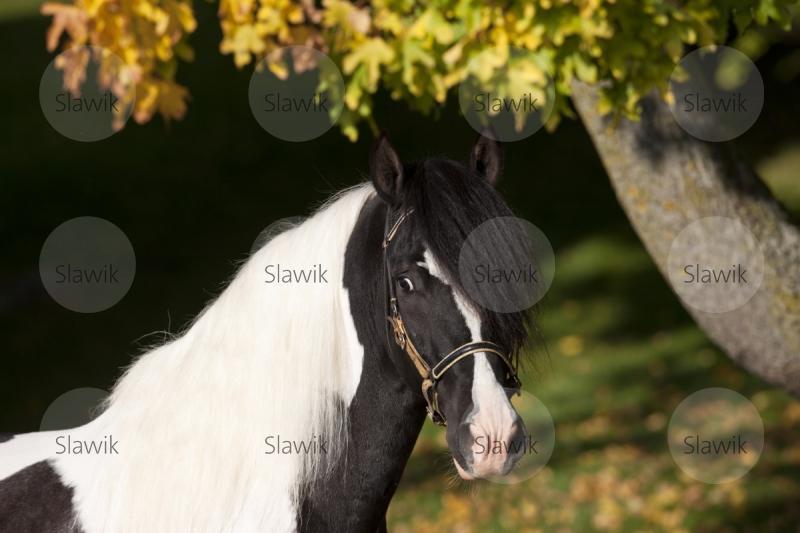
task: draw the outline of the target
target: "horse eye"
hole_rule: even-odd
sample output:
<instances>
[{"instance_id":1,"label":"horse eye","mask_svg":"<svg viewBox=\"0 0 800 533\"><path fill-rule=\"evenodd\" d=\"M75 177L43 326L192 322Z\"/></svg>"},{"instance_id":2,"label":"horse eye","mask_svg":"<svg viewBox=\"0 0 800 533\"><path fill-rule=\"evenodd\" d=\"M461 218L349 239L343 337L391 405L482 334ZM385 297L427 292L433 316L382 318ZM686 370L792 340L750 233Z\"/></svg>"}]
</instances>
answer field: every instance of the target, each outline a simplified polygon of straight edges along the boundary
<instances>
[{"instance_id":1,"label":"horse eye","mask_svg":"<svg viewBox=\"0 0 800 533\"><path fill-rule=\"evenodd\" d=\"M410 292L414 291L414 286L412 281L407 276L403 276L397 279L398 284L402 290L406 292Z\"/></svg>"}]
</instances>

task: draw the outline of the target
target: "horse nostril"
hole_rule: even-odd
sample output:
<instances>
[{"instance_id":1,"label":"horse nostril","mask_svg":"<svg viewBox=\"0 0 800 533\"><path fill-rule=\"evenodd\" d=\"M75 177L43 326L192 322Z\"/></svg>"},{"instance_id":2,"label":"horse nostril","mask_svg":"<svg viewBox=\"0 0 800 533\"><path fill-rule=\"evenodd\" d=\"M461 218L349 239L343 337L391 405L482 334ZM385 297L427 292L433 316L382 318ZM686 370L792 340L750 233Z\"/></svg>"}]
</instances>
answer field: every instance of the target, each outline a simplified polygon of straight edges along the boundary
<instances>
[{"instance_id":1,"label":"horse nostril","mask_svg":"<svg viewBox=\"0 0 800 533\"><path fill-rule=\"evenodd\" d=\"M451 449L458 452L459 457L459 466L468 471L472 470L475 459L474 439L472 437L472 424L469 422L461 422L457 426L453 426L452 442L448 431L448 442L451 446Z\"/></svg>"},{"instance_id":2,"label":"horse nostril","mask_svg":"<svg viewBox=\"0 0 800 533\"><path fill-rule=\"evenodd\" d=\"M528 451L529 438L524 425L519 418L513 424L507 443L507 448L508 452L505 458L505 463L503 466L503 475L508 474Z\"/></svg>"},{"instance_id":3,"label":"horse nostril","mask_svg":"<svg viewBox=\"0 0 800 533\"><path fill-rule=\"evenodd\" d=\"M524 455L526 451L527 437L523 426L518 421L514 425L509 442L509 449L508 460L512 466Z\"/></svg>"}]
</instances>

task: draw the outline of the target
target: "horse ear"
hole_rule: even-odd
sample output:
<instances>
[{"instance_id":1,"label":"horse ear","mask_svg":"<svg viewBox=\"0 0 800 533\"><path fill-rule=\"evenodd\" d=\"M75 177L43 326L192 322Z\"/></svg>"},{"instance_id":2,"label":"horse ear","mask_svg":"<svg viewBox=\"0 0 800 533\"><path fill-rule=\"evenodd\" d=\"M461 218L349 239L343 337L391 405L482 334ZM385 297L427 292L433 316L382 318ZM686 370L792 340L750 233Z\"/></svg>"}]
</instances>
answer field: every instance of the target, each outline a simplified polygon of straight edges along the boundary
<instances>
[{"instance_id":1,"label":"horse ear","mask_svg":"<svg viewBox=\"0 0 800 533\"><path fill-rule=\"evenodd\" d=\"M384 132L381 133L373 146L369 164L371 180L379 196L390 206L394 206L400 203L403 178L403 170L401 161Z\"/></svg>"},{"instance_id":2,"label":"horse ear","mask_svg":"<svg viewBox=\"0 0 800 533\"><path fill-rule=\"evenodd\" d=\"M483 135L479 135L472 150L470 157L470 167L480 176L486 179L487 182L495 188L503 171L504 161L503 149L498 142L487 136Z\"/></svg>"}]
</instances>

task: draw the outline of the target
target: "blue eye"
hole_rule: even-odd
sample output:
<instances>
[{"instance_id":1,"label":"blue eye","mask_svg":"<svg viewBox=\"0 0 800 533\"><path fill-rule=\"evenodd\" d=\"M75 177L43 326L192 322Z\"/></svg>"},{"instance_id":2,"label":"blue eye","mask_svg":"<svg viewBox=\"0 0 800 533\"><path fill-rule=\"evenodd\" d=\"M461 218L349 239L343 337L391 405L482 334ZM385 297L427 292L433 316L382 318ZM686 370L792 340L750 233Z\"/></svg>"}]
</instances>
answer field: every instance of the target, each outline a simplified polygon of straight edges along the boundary
<instances>
[{"instance_id":1,"label":"blue eye","mask_svg":"<svg viewBox=\"0 0 800 533\"><path fill-rule=\"evenodd\" d=\"M400 288L405 292L414 292L414 285L410 278L406 276L401 276L397 281Z\"/></svg>"}]
</instances>

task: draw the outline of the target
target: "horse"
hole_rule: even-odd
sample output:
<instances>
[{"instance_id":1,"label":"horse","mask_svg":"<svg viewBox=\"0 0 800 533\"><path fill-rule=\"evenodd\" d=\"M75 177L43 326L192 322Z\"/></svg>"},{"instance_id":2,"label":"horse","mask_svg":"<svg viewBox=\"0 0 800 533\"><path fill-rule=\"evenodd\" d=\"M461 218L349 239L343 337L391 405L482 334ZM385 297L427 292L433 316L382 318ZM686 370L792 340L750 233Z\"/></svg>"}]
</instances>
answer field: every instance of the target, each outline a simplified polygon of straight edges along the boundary
<instances>
[{"instance_id":1,"label":"horse","mask_svg":"<svg viewBox=\"0 0 800 533\"><path fill-rule=\"evenodd\" d=\"M338 193L301 223L274 236L243 263L225 289L180 334L140 355L118 380L97 418L69 431L49 431L12 436L0 444L0 532L133 532L386 531L386 513L427 415L446 430L446 439L456 472L467 481L507 474L520 458L512 445L495 454L478 454L470 443L478 435L511 444L525 439L525 427L510 400L517 383L516 368L533 326L530 311L503 313L491 311L471 298L459 279L458 252L470 232L488 219L512 215L495 187L503 168L502 148L495 142L480 135L466 164L439 157L404 164L385 135L380 134L369 157L369 180ZM497 249L511 249L516 243L503 241Z\"/></svg>"}]
</instances>

